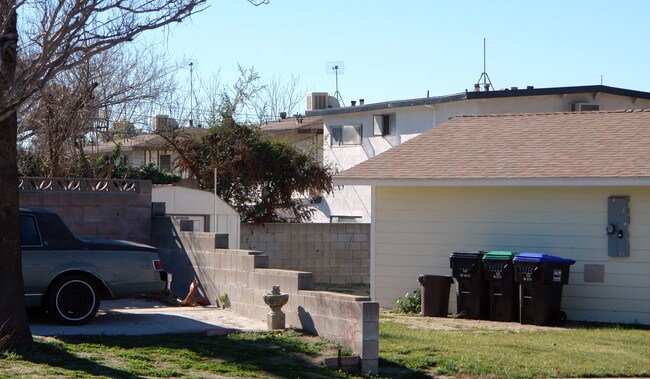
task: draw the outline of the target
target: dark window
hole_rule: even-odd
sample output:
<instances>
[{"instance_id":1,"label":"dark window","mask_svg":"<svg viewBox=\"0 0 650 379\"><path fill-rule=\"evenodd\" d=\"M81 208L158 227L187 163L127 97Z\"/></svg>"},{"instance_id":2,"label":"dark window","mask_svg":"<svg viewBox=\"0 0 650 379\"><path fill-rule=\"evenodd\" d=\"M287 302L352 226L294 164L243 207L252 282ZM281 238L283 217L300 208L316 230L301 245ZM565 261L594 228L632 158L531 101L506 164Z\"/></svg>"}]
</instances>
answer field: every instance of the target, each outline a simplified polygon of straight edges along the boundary
<instances>
[{"instance_id":1,"label":"dark window","mask_svg":"<svg viewBox=\"0 0 650 379\"><path fill-rule=\"evenodd\" d=\"M332 146L349 145L356 145L361 144L361 125L343 125L341 126L334 126L330 127L331 144Z\"/></svg>"},{"instance_id":2,"label":"dark window","mask_svg":"<svg viewBox=\"0 0 650 379\"><path fill-rule=\"evenodd\" d=\"M378 136L380 135L382 136L393 135L395 134L396 120L396 114L385 114L381 115L374 115L374 135Z\"/></svg>"},{"instance_id":3,"label":"dark window","mask_svg":"<svg viewBox=\"0 0 650 379\"><path fill-rule=\"evenodd\" d=\"M32 216L20 216L21 240L21 246L42 246L40 234L37 226L35 218Z\"/></svg>"},{"instance_id":4,"label":"dark window","mask_svg":"<svg viewBox=\"0 0 650 379\"><path fill-rule=\"evenodd\" d=\"M171 156L169 155L161 155L160 158L160 170L165 170L169 172L171 172Z\"/></svg>"}]
</instances>

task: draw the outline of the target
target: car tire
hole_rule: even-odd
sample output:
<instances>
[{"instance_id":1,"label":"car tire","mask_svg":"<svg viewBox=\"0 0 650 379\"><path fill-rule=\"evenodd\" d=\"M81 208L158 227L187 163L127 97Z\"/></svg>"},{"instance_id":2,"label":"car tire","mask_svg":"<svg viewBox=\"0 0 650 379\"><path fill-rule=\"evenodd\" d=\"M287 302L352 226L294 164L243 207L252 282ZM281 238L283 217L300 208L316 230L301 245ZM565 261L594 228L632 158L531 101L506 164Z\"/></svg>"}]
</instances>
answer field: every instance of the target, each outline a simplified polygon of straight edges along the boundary
<instances>
[{"instance_id":1,"label":"car tire","mask_svg":"<svg viewBox=\"0 0 650 379\"><path fill-rule=\"evenodd\" d=\"M100 304L100 297L96 286L92 280L85 276L81 275L70 275L57 280L50 289L47 299L46 307L50 315L58 322L65 325L78 325L86 323L95 316Z\"/></svg>"}]
</instances>

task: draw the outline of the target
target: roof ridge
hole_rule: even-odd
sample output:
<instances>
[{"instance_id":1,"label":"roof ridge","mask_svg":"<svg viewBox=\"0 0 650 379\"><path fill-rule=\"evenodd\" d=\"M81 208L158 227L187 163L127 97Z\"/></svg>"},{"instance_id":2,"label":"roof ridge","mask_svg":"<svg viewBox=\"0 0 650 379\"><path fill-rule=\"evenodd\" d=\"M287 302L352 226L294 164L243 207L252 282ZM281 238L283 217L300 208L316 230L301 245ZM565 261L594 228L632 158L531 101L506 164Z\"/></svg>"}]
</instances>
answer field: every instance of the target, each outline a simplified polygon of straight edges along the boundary
<instances>
[{"instance_id":1,"label":"roof ridge","mask_svg":"<svg viewBox=\"0 0 650 379\"><path fill-rule=\"evenodd\" d=\"M459 117L473 118L490 117L514 117L537 116L544 116L576 114L578 115L583 114L592 114L597 113L602 114L631 113L650 112L650 109L643 108L641 109L633 109L602 110L600 111L570 111L548 112L533 112L511 113L480 114L467 114L454 116L454 118Z\"/></svg>"}]
</instances>

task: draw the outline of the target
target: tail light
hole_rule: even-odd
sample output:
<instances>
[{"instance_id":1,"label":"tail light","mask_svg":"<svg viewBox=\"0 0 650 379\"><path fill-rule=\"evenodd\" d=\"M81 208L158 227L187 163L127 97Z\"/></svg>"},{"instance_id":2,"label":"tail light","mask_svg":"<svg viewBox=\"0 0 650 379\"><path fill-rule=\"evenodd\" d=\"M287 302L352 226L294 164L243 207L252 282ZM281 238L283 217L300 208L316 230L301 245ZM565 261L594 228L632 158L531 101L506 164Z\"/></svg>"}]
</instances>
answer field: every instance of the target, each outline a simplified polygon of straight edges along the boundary
<instances>
[{"instance_id":1,"label":"tail light","mask_svg":"<svg viewBox=\"0 0 650 379\"><path fill-rule=\"evenodd\" d=\"M155 270L161 270L163 269L163 265L161 261L159 260L153 260L152 262Z\"/></svg>"}]
</instances>

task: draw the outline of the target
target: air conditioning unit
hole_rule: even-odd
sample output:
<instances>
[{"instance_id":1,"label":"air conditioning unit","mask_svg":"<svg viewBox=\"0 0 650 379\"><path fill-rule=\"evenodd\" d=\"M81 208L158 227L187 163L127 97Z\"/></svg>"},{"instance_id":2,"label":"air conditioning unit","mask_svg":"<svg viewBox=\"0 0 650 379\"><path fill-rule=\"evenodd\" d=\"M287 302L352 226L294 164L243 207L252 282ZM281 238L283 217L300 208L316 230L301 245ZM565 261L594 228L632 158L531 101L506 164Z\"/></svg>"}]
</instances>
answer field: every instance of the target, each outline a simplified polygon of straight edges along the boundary
<instances>
[{"instance_id":1,"label":"air conditioning unit","mask_svg":"<svg viewBox=\"0 0 650 379\"><path fill-rule=\"evenodd\" d=\"M571 110L577 112L600 111L600 106L599 104L591 103L575 103L571 105Z\"/></svg>"},{"instance_id":2,"label":"air conditioning unit","mask_svg":"<svg viewBox=\"0 0 650 379\"><path fill-rule=\"evenodd\" d=\"M175 119L169 117L165 115L156 115L152 117L152 131L159 131L166 130L178 127L178 124Z\"/></svg>"},{"instance_id":3,"label":"air conditioning unit","mask_svg":"<svg viewBox=\"0 0 650 379\"><path fill-rule=\"evenodd\" d=\"M323 109L327 109L329 104L328 103L328 97L329 99L328 93L324 92L313 92L307 94L307 105L306 109L307 111Z\"/></svg>"}]
</instances>

